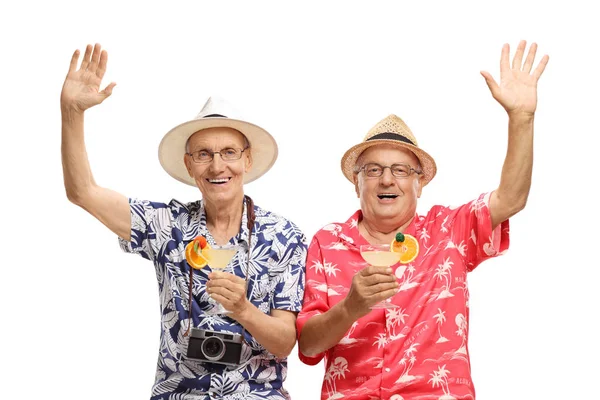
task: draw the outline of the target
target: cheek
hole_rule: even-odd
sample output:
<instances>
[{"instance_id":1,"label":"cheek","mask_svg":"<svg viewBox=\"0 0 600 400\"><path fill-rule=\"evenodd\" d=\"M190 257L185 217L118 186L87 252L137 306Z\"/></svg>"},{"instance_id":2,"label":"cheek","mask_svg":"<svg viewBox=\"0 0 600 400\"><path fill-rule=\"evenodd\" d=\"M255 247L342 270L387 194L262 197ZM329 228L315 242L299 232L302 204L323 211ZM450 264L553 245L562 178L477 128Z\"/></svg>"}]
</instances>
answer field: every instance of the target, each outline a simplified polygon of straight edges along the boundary
<instances>
[{"instance_id":1,"label":"cheek","mask_svg":"<svg viewBox=\"0 0 600 400\"><path fill-rule=\"evenodd\" d=\"M190 166L191 170L190 175L193 177L198 179L204 173L207 168L204 166L199 164L193 163Z\"/></svg>"}]
</instances>

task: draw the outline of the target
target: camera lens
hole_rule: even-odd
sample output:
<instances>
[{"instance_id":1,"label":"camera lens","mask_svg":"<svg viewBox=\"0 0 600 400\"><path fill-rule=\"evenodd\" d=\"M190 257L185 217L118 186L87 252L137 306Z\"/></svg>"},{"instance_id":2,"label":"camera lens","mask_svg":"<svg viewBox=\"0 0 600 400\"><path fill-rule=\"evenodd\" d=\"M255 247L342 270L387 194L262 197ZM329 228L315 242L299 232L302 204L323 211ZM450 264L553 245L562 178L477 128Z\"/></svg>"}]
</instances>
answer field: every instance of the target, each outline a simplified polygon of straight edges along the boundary
<instances>
[{"instance_id":1,"label":"camera lens","mask_svg":"<svg viewBox=\"0 0 600 400\"><path fill-rule=\"evenodd\" d=\"M223 356L225 352L225 347L223 341L218 337L212 337L207 338L203 342L201 348L203 354L207 360L214 361L220 360Z\"/></svg>"}]
</instances>

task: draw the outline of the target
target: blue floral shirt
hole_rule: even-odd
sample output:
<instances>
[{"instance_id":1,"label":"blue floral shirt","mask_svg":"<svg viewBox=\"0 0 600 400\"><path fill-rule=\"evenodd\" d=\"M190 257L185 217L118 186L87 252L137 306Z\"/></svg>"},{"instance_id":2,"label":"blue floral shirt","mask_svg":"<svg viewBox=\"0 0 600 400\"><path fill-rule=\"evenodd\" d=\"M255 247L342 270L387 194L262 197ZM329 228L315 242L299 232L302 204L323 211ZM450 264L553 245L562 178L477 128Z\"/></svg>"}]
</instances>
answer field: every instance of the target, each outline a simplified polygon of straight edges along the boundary
<instances>
[{"instance_id":1,"label":"blue floral shirt","mask_svg":"<svg viewBox=\"0 0 600 400\"><path fill-rule=\"evenodd\" d=\"M231 366L202 362L187 358L188 336L184 336L189 322L189 266L185 259L185 246L198 235L205 236L210 244L215 242L206 226L206 218L202 200L186 204L173 200L168 204L129 199L131 214L131 241L119 240L122 250L139 255L154 262L159 288L161 315L161 328L160 347L155 382L152 389L151 400L258 399L290 399L282 385L287 375L287 361L271 354L234 320L222 314L214 315L205 314L214 306L205 290L209 269L195 270L193 280L192 327L239 334L244 333L246 343L242 344L241 365ZM291 221L255 206L255 220L251 241L249 275L247 281L247 296L256 307L268 315L274 309L300 312L304 291L304 274L307 245L305 236ZM231 240L231 244L241 244L244 250L237 253L230 265L237 276L246 278L248 247L247 213L245 206L239 234Z\"/></svg>"}]
</instances>

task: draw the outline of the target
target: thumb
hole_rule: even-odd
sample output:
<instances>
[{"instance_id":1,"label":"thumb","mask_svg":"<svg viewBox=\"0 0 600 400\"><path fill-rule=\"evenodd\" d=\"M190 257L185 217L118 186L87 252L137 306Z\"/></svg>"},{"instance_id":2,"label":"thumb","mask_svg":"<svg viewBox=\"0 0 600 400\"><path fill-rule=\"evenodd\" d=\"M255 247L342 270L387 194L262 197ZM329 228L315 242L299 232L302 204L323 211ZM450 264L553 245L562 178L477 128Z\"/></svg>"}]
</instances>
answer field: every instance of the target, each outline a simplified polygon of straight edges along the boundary
<instances>
[{"instance_id":1,"label":"thumb","mask_svg":"<svg viewBox=\"0 0 600 400\"><path fill-rule=\"evenodd\" d=\"M104 90L100 91L100 95L101 93L104 97L105 98L109 97L112 93L113 88L117 85L115 84L117 83L111 82Z\"/></svg>"},{"instance_id":2,"label":"thumb","mask_svg":"<svg viewBox=\"0 0 600 400\"><path fill-rule=\"evenodd\" d=\"M480 73L484 78L487 85L493 96L496 97L499 90L499 87L497 83L488 71L480 71Z\"/></svg>"}]
</instances>

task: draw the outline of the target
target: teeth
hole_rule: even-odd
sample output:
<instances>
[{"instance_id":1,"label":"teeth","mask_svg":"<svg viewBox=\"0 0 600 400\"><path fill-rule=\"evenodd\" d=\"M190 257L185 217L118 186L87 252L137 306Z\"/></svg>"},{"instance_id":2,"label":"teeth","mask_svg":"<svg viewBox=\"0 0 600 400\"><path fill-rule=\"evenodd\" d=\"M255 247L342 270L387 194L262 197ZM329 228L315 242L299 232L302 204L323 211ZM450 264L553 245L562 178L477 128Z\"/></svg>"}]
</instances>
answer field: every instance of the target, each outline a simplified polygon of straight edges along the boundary
<instances>
[{"instance_id":1,"label":"teeth","mask_svg":"<svg viewBox=\"0 0 600 400\"><path fill-rule=\"evenodd\" d=\"M381 198L394 198L398 197L398 195L389 193L382 193L384 194L379 194L378 197Z\"/></svg>"},{"instance_id":2,"label":"teeth","mask_svg":"<svg viewBox=\"0 0 600 400\"><path fill-rule=\"evenodd\" d=\"M228 181L230 179L226 178L221 178L223 179L209 179L209 182L214 183L223 183Z\"/></svg>"}]
</instances>

